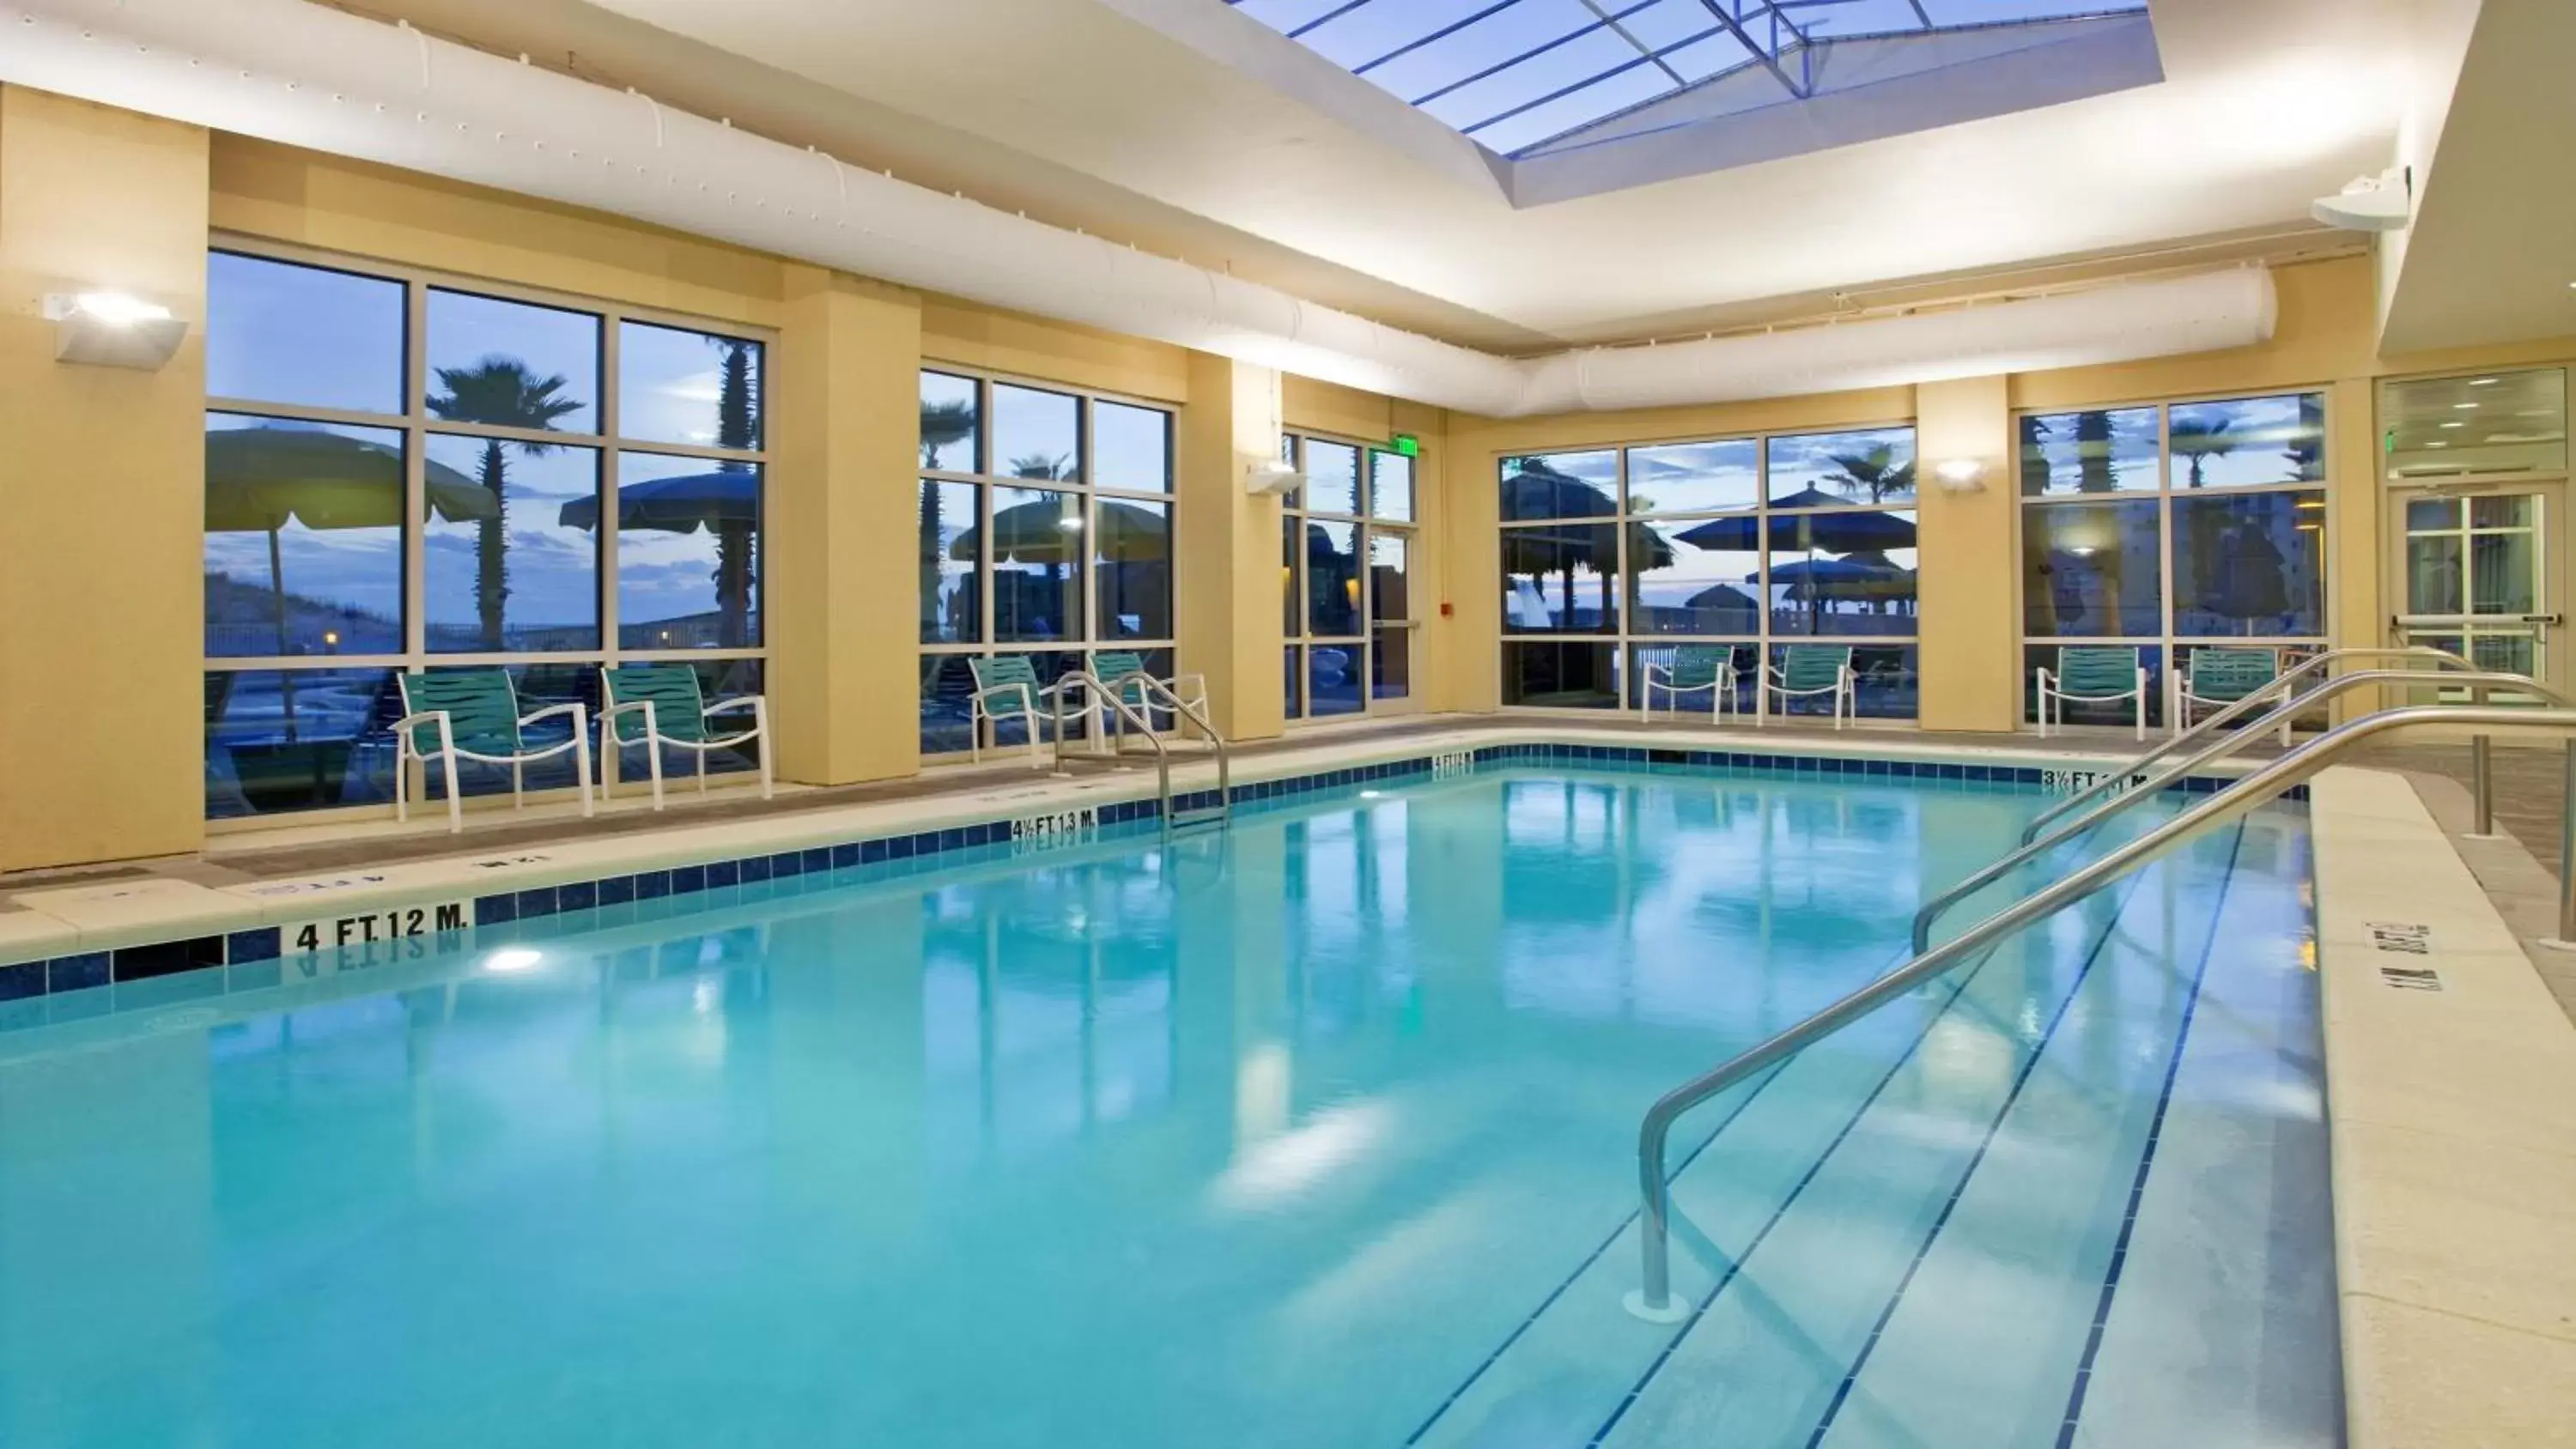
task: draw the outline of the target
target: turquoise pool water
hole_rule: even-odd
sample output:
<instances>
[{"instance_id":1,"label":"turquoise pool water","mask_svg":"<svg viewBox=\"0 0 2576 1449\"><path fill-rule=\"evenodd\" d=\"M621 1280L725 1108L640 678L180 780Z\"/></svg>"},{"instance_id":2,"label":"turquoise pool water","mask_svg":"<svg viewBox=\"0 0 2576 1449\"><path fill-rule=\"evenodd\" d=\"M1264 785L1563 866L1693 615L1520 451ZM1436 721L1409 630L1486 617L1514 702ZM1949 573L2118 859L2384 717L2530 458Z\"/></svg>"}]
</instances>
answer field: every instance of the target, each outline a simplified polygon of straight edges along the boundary
<instances>
[{"instance_id":1,"label":"turquoise pool water","mask_svg":"<svg viewBox=\"0 0 2576 1449\"><path fill-rule=\"evenodd\" d=\"M1633 1132L1658 1092L1895 963L1916 901L2009 847L2038 792L1743 774L1503 769L1245 815L1225 839L1101 841L903 874L882 866L767 892L585 913L418 960L289 963L296 984L206 1007L0 1035L0 1445L1771 1446L2328 1445L2340 1422L2303 831L2294 812L2229 829L1687 1118L1675 1140L1676 1280L1696 1314L1662 1327L1620 1311L1635 1278Z\"/></svg>"}]
</instances>

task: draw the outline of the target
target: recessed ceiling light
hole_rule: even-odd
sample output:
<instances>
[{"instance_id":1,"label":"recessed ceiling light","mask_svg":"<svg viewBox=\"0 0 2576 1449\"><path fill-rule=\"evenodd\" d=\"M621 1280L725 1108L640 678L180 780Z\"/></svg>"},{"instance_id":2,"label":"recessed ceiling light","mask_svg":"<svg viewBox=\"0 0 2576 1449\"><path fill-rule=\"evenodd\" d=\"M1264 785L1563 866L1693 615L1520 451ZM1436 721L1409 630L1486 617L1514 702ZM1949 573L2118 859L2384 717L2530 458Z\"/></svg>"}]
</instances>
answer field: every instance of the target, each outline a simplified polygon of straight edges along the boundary
<instances>
[{"instance_id":1,"label":"recessed ceiling light","mask_svg":"<svg viewBox=\"0 0 2576 1449\"><path fill-rule=\"evenodd\" d=\"M2470 380L2469 386L2481 387L2495 385L2501 380L2495 377L2483 377Z\"/></svg>"},{"instance_id":2,"label":"recessed ceiling light","mask_svg":"<svg viewBox=\"0 0 2576 1449\"><path fill-rule=\"evenodd\" d=\"M2440 427L2445 430L2456 429L2460 429L2465 427L2465 422L2455 420L2442 423Z\"/></svg>"},{"instance_id":3,"label":"recessed ceiling light","mask_svg":"<svg viewBox=\"0 0 2576 1449\"><path fill-rule=\"evenodd\" d=\"M2428 448L2446 448L2450 445L2445 441L2436 440L2428 442L2425 446Z\"/></svg>"},{"instance_id":4,"label":"recessed ceiling light","mask_svg":"<svg viewBox=\"0 0 2576 1449\"><path fill-rule=\"evenodd\" d=\"M2475 410L2481 406L2478 402L2461 402L2453 405L2455 410Z\"/></svg>"}]
</instances>

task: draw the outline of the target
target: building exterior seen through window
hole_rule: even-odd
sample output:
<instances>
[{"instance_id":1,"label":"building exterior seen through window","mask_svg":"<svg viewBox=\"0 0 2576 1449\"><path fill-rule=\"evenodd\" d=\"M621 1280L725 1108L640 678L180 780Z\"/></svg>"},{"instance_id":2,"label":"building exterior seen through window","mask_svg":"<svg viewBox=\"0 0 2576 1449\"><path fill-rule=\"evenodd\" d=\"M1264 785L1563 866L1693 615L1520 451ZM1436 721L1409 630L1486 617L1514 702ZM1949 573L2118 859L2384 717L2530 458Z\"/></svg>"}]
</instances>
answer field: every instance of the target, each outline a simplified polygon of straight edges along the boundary
<instances>
[{"instance_id":1,"label":"building exterior seen through window","mask_svg":"<svg viewBox=\"0 0 2576 1449\"><path fill-rule=\"evenodd\" d=\"M694 663L710 698L762 689L761 536L765 456L764 342L663 317L371 264L325 265L283 253L219 248L208 257L205 574L208 815L223 817L390 802L397 672L472 664L508 667L526 710L575 698L596 706L600 666L668 658ZM570 754L529 769L529 788L571 784ZM467 768L467 792L511 788L507 770ZM750 768L747 754L718 755L709 769Z\"/></svg>"},{"instance_id":2,"label":"building exterior seen through window","mask_svg":"<svg viewBox=\"0 0 2576 1449\"><path fill-rule=\"evenodd\" d=\"M1508 456L1501 459L1502 701L1511 706L1604 709L1638 706L1644 667L1671 664L1685 644L1729 649L1739 685L1729 708L1753 709L1760 669L1794 643L1849 649L1861 715L1909 718L1917 713L1917 460L1913 427L1896 425L1813 434L1744 437ZM1682 698L1683 708L1707 713L1717 702L1706 689ZM1825 699L1793 701L1791 710L1827 711Z\"/></svg>"},{"instance_id":3,"label":"building exterior seen through window","mask_svg":"<svg viewBox=\"0 0 2576 1449\"><path fill-rule=\"evenodd\" d=\"M2271 652L2278 658L2326 643L2326 415L2322 392L2026 414L2018 418L2026 715L2037 718L2029 682L2067 646L2134 648L2150 676L2148 719L2161 722L2171 702L2169 671L2188 670L2192 652L2205 646ZM2128 723L2127 702L2091 706L2069 701L2064 716L2071 723Z\"/></svg>"},{"instance_id":4,"label":"building exterior seen through window","mask_svg":"<svg viewBox=\"0 0 2576 1449\"><path fill-rule=\"evenodd\" d=\"M1411 707L1415 623L1411 594L1417 535L1416 459L1389 449L1318 435L1287 433L1282 437L1282 459L1306 474L1307 484L1283 500L1282 565L1283 686L1286 716L1289 720L1327 718Z\"/></svg>"},{"instance_id":5,"label":"building exterior seen through window","mask_svg":"<svg viewBox=\"0 0 2576 1449\"><path fill-rule=\"evenodd\" d=\"M921 683L920 748L924 755L962 754L972 743L975 660L1025 655L1042 684L1089 665L1099 650L1139 653L1159 677L1173 672L1173 414L1165 407L941 367L921 372L917 552ZM1028 721L1015 716L984 721L984 747L1026 745ZM1089 728L1070 702L1067 732Z\"/></svg>"}]
</instances>

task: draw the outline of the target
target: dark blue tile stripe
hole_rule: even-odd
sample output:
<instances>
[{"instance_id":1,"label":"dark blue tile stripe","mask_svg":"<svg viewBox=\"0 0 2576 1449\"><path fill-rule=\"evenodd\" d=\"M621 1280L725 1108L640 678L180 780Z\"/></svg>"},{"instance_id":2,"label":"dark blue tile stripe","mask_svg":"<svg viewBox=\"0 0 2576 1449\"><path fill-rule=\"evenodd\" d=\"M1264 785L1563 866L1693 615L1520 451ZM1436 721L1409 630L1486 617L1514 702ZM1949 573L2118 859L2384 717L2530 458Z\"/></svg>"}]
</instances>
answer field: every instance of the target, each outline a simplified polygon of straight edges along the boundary
<instances>
[{"instance_id":1,"label":"dark blue tile stripe","mask_svg":"<svg viewBox=\"0 0 2576 1449\"><path fill-rule=\"evenodd\" d=\"M2040 1063L2093 968L2117 932L2113 928L2095 943L2035 1047L2022 1062L2004 1099L1994 1113L1974 1154L1954 1185L1807 1440L1807 1449L1816 1449L1829 1432L1922 1266L2000 1133L2020 1095ZM2214 947L2218 908L2223 906L2229 877L2222 876L2217 902L2213 907L2211 937L2202 956L2201 973L2205 975L2208 950ZM2240 822L2230 847L2227 871L2232 874L2245 830ZM2112 1259L2114 1276L2129 1234L2125 1222ZM2190 1009L2196 1002L2200 976L2195 976L2191 1001L2186 1004L2182 1030L2187 1033ZM2134 1217L2137 1190L2142 1190L2146 1165L2143 1160L2128 1209ZM2088 1363L2100 1336L2099 1315L2085 1352ZM2141 871L2131 877L2131 896L2145 875ZM2160 1126L2164 1099L2160 1099L2155 1121ZM2172 1079L2170 1065L2164 1086L2169 1095ZM2179 1034L2173 1060L2178 1064L2181 1050ZM2155 1130L2152 1126L2148 1143L2150 1157ZM2108 1290L2103 1297L2103 1311L2107 1311ZM2111 916L2115 928L2119 911Z\"/></svg>"},{"instance_id":2,"label":"dark blue tile stripe","mask_svg":"<svg viewBox=\"0 0 2576 1449\"><path fill-rule=\"evenodd\" d=\"M1004 820L480 896L474 899L474 924L489 927L721 888L796 880L804 876L1012 843L1010 821ZM1446 752L1479 765L1525 763L1608 765L1626 769L1766 770L1795 774L1922 779L1965 784L2040 785L2044 772L2032 767L1621 746L1515 743ZM109 952L84 952L0 968L0 1002L176 973L276 960L284 947L277 927L263 927L222 934L146 943ZM1435 760L1428 755L1244 784L1234 792L1239 807L1374 782L1434 776ZM1095 807L1101 829L1156 819L1156 800L1114 802ZM1200 789L1175 796L1175 813L1203 810L1217 805L1216 791ZM2173 788L2204 794L2224 785L2223 779L2190 779ZM2284 798L2305 800L2304 785Z\"/></svg>"},{"instance_id":3,"label":"dark blue tile stripe","mask_svg":"<svg viewBox=\"0 0 2576 1449\"><path fill-rule=\"evenodd\" d=\"M1943 1000L1942 1009L1928 1017L1924 1029L1889 1068L1852 1116L1832 1138L1740 1254L1733 1259L1714 1287L1670 1337L1655 1359L1587 1443L1587 1449L1596 1449L1637 1401L1666 1362L1793 1205L1930 1035L1933 1024L1948 1012L1992 957L1989 951L1973 970L1966 972ZM2143 881L2143 873L2134 873L2123 882L2116 908L2049 1023L2048 1034L2053 1035L2098 955L2116 933L2116 924ZM1836 1395L1837 1406L1850 1383L1848 1375ZM2044 1035L2039 1049L2032 1053L2034 1063L2048 1040ZM2016 1095L2028 1069L2012 1088Z\"/></svg>"},{"instance_id":4,"label":"dark blue tile stripe","mask_svg":"<svg viewBox=\"0 0 2576 1449\"><path fill-rule=\"evenodd\" d=\"M2222 880L2213 909L2210 930L2196 969L2140 1158L2124 1208L2123 1215L2056 1441L2058 1449L2071 1449L2077 1435L2077 1427L2134 1233L2139 1207L2151 1172L2199 1000L2219 937L2219 923L2246 829L2240 823L2227 874Z\"/></svg>"}]
</instances>

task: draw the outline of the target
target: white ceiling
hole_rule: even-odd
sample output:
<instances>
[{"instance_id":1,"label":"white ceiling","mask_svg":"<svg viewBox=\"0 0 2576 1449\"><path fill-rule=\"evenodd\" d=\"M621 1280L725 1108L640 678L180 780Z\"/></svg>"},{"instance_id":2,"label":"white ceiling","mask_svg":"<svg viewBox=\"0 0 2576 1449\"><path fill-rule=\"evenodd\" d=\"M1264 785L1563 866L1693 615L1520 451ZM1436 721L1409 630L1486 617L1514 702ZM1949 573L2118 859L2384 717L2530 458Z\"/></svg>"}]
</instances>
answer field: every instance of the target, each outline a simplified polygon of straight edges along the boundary
<instances>
[{"instance_id":1,"label":"white ceiling","mask_svg":"<svg viewBox=\"0 0 2576 1449\"><path fill-rule=\"evenodd\" d=\"M532 26L563 52L585 43L617 46L616 79L754 125L786 95L847 97L849 107L780 122L863 163L890 148L968 195L1216 266L1455 341L1510 350L1678 333L1808 307L1825 294L1953 275L2003 275L2066 259L2306 229L2309 201L2392 159L2405 57L2395 0L2151 0L2166 82L2067 104L1518 211L1486 175L1340 91L1339 82L1404 107L1336 69L1294 87L1260 83L1125 13L1214 0L408 0L402 14L498 49L529 49ZM635 20L686 39L652 38Z\"/></svg>"}]
</instances>

